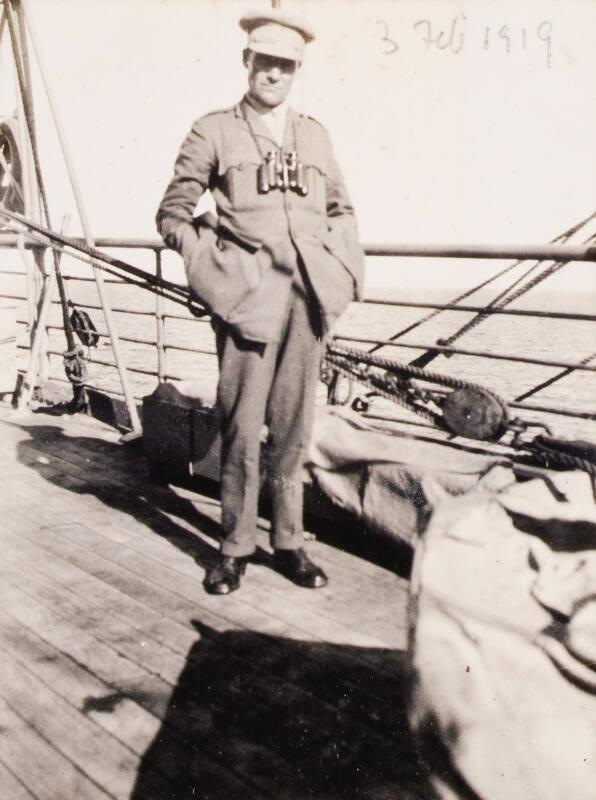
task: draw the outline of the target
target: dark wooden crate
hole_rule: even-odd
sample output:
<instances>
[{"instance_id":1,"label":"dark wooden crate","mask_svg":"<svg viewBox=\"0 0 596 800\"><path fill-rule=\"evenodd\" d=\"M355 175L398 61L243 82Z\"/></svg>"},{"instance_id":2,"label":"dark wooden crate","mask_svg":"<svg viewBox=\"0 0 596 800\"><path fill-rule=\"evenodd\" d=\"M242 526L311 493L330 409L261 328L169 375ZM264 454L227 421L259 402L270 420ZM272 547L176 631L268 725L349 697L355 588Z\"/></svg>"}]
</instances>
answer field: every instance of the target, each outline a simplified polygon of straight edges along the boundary
<instances>
[{"instance_id":1,"label":"dark wooden crate","mask_svg":"<svg viewBox=\"0 0 596 800\"><path fill-rule=\"evenodd\" d=\"M172 480L187 480L193 477L206 478L217 481L219 476L220 442L217 423L213 407L205 404L201 398L184 394L171 384L162 384L155 392L143 399L143 442L150 469L154 477L162 477Z\"/></svg>"}]
</instances>

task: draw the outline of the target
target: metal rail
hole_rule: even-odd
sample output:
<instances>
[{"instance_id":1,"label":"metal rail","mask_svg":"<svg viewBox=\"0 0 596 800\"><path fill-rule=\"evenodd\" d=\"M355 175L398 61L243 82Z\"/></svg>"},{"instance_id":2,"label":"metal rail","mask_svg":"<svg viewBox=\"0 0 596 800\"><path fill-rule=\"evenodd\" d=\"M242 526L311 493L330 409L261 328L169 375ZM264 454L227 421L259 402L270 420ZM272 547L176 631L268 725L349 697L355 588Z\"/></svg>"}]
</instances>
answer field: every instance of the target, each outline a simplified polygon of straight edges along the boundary
<instances>
[{"instance_id":1,"label":"metal rail","mask_svg":"<svg viewBox=\"0 0 596 800\"><path fill-rule=\"evenodd\" d=\"M398 243L376 244L367 243L363 245L366 256L400 257L472 259L536 261L575 261L596 262L596 246L592 244L520 244L514 245L492 244L418 244ZM104 237L95 239L95 246L99 248L130 249L142 249L157 252L166 249L162 241L156 239ZM6 233L0 235L0 248L17 246L17 234ZM35 248L40 246L25 236L26 246ZM85 240L79 237L72 237L73 241L84 244Z\"/></svg>"},{"instance_id":2,"label":"metal rail","mask_svg":"<svg viewBox=\"0 0 596 800\"><path fill-rule=\"evenodd\" d=\"M509 402L510 407L522 410L549 414L588 421L596 421L596 413L593 413L555 406L547 406L531 403L525 403ZM157 372L150 370L145 370L141 368L129 367L129 372L155 377ZM174 373L168 373L163 375L166 381L183 381L184 377ZM115 364L98 359L90 358L90 362L102 366L115 368ZM104 389L108 394L124 398L123 392L111 389ZM49 350L48 355L59 357L63 355L59 351ZM69 383L66 379L56 375L54 379L65 383ZM391 421L400 421L393 417L377 417ZM141 396L135 395L135 399L142 400ZM23 345L18 345L23 349L29 349ZM97 388L89 384L87 388ZM408 424L414 424L411 420Z\"/></svg>"},{"instance_id":3,"label":"metal rail","mask_svg":"<svg viewBox=\"0 0 596 800\"><path fill-rule=\"evenodd\" d=\"M507 259L596 262L596 248L592 245L553 244L547 245L379 245L372 244L364 246L367 256L396 257ZM128 367L129 372L158 378L158 382L185 379L168 371L168 350L214 356L214 351L196 346L179 344L167 339L167 321L175 320L206 324L209 318L195 318L189 313L178 313L168 310L163 298L156 294L153 311L113 306L112 313L155 318L155 338L136 336L119 336L121 342L155 347L157 352L157 370ZM530 356L474 348L444 347L433 343L396 341L384 339L338 335L337 340L419 350L434 350L448 354L456 354L483 359L493 359L552 368L570 368L588 372L596 372L596 366L583 365L564 360L534 358ZM483 306L404 301L371 297L364 300L364 304L412 308L444 310L450 312L495 314L534 318L547 318L589 322L596 322L596 315L567 312L551 312L535 309L487 308ZM131 249L151 252L154 260L154 274L161 275L164 244L157 239L104 237L95 240L98 248ZM527 411L556 414L587 420L596 420L596 413L523 402L512 402L510 407ZM0 232L0 248L15 248L18 244L18 236ZM117 364L113 361L90 357L89 362L106 368L117 369ZM77 307L101 311L101 304L76 302ZM25 301L24 295L6 294L0 291L0 298ZM12 270L2 270L0 275L19 276L25 273ZM81 276L66 276L74 282L94 280ZM39 244L28 241L26 247L39 250ZM49 350L47 355L62 356L61 352ZM123 281L108 279L106 283L119 284ZM101 338L108 338L108 333L99 331ZM59 330L60 326L50 325L48 329ZM117 391L105 389L111 394L120 395ZM18 349L29 349L20 344Z\"/></svg>"},{"instance_id":4,"label":"metal rail","mask_svg":"<svg viewBox=\"0 0 596 800\"><path fill-rule=\"evenodd\" d=\"M390 300L379 298L366 298L365 303L369 305L389 305L407 308L434 309L445 311L480 313L484 315L504 315L540 318L559 319L596 322L596 314L587 314L568 312L547 311L535 309L513 309L505 307L501 308L484 306L452 304L448 303L444 304L438 303Z\"/></svg>"},{"instance_id":5,"label":"metal rail","mask_svg":"<svg viewBox=\"0 0 596 800\"><path fill-rule=\"evenodd\" d=\"M506 245L479 245L475 244L463 245L439 244L435 245L409 244L381 244L383 245L364 244L365 255L374 256L474 259L536 261L577 261L596 262L596 246L592 244L558 244L536 245L532 244Z\"/></svg>"},{"instance_id":6,"label":"metal rail","mask_svg":"<svg viewBox=\"0 0 596 800\"><path fill-rule=\"evenodd\" d=\"M480 313L488 315L523 316L539 318L560 319L579 321L596 321L596 314L587 314L568 312L546 311L538 309L517 309L481 306L477 305L422 302L395 300L388 300L383 298L369 297L362 302L369 305L387 305L408 308L433 309L466 313ZM63 275L63 280L68 281L86 283L94 283L95 279L91 277L72 275ZM167 318L193 321L195 318L182 314L169 313L163 312L163 319ZM104 278L104 284L128 285L125 280L116 278ZM13 270L1 270L0 275L9 275L27 277L23 271ZM132 311L128 309L120 309L113 307L112 311L152 315L153 312ZM80 307L101 310L101 305L76 303ZM205 318L196 318L202 322L210 322ZM156 250L156 256L159 257L160 250ZM162 274L160 269L158 277Z\"/></svg>"}]
</instances>

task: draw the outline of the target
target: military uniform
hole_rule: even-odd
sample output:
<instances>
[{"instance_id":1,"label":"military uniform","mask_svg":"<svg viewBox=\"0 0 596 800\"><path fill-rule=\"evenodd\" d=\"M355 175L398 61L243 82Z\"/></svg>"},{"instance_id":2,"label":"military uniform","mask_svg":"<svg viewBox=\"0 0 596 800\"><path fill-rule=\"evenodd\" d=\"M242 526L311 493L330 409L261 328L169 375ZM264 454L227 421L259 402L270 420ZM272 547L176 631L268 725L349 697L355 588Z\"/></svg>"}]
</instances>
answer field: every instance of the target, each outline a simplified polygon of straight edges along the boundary
<instances>
[{"instance_id":1,"label":"military uniform","mask_svg":"<svg viewBox=\"0 0 596 800\"><path fill-rule=\"evenodd\" d=\"M232 108L210 114L196 121L184 142L176 162L174 176L165 193L157 215L157 226L167 245L182 253L189 283L199 298L218 316L246 338L262 342L277 341L293 274L281 267L278 253L291 241L303 262L327 331L353 298L360 298L363 273L363 257L358 241L354 212L325 129L313 119L289 109L283 150L295 150L304 166L306 197L291 191L257 193L257 171L262 161L262 153L279 149L257 113L245 100ZM218 231L192 223L196 203L207 188L211 190L219 215Z\"/></svg>"},{"instance_id":2,"label":"military uniform","mask_svg":"<svg viewBox=\"0 0 596 800\"><path fill-rule=\"evenodd\" d=\"M302 547L302 467L311 431L315 391L325 335L350 301L360 297L364 262L353 210L326 131L316 120L289 109L281 148L246 97L239 104L197 119L181 147L173 174L157 213L157 226L167 245L182 254L190 287L212 314L220 369L217 403L222 435L221 495L222 499L223 555L245 557L254 551L256 534L260 439L263 423L268 424L268 461L272 501L272 546L278 550L290 550ZM269 152L282 161L289 150L297 154L306 191L259 191L259 169ZM209 188L219 215L216 223L192 219L198 199Z\"/></svg>"}]
</instances>

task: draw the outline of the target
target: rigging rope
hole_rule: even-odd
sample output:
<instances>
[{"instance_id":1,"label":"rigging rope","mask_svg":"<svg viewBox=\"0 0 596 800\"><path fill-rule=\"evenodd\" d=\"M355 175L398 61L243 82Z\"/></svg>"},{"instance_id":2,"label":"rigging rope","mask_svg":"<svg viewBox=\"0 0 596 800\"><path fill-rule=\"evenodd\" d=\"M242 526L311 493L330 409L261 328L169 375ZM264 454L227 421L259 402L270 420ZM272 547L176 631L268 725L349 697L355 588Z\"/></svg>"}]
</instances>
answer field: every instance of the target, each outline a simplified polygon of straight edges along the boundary
<instances>
[{"instance_id":1,"label":"rigging rope","mask_svg":"<svg viewBox=\"0 0 596 800\"><path fill-rule=\"evenodd\" d=\"M570 261L554 262L540 274L536 276L530 281L517 289L512 295L508 295L498 302L489 304L486 311L481 311L477 315L448 337L437 340L437 344L443 347L449 347L462 336L475 328L491 316L491 311L495 309L503 309L565 266L572 262ZM437 357L441 351L431 350L413 360L413 364L419 366L425 366ZM588 238L586 242L596 241L596 235Z\"/></svg>"},{"instance_id":2,"label":"rigging rope","mask_svg":"<svg viewBox=\"0 0 596 800\"><path fill-rule=\"evenodd\" d=\"M332 342L328 347L326 359L331 366L342 374L355 379L372 389L374 393L396 402L440 426L449 428L453 433L481 439L497 439L504 433L508 416L507 402L496 393L477 383L420 368L410 364ZM414 379L456 390L447 396L440 395L435 391L421 389L412 383ZM435 412L428 405L430 401L439 409Z\"/></svg>"},{"instance_id":3,"label":"rigging rope","mask_svg":"<svg viewBox=\"0 0 596 800\"><path fill-rule=\"evenodd\" d=\"M571 258L569 261L554 262L542 272L527 283L522 285L511 294L511 289L516 286L532 272L535 268L544 262L539 262L531 268L508 288L486 306L486 311L481 311L449 337L438 339L437 344L447 348L464 334L469 332L491 316L491 312L496 309L502 309L515 301L565 266L572 262ZM411 362L418 366L425 366L437 357L441 351L431 349ZM596 234L585 239L583 243L590 243L596 241ZM594 214L584 224L592 219ZM574 232L578 229L576 225Z\"/></svg>"},{"instance_id":4,"label":"rigging rope","mask_svg":"<svg viewBox=\"0 0 596 800\"><path fill-rule=\"evenodd\" d=\"M414 366L332 343L326 358L333 368L372 387L376 392L421 415L435 424L440 424L441 414L422 405L430 400L438 404L442 400L428 392L421 392L408 381L413 378L455 389L475 389L494 399L504 415L507 407L505 401L477 384L421 369ZM194 303L188 288L154 276L140 269L69 237L57 233L27 219L22 215L0 207L0 214L25 227L28 236L43 245L87 263L91 263L126 282L150 290L176 302L189 306ZM371 366L385 371L385 375L370 373ZM206 310L197 305L196 314L206 314Z\"/></svg>"},{"instance_id":5,"label":"rigging rope","mask_svg":"<svg viewBox=\"0 0 596 800\"><path fill-rule=\"evenodd\" d=\"M27 236L45 246L66 254L75 259L96 267L128 283L145 288L168 299L188 307L195 316L203 316L208 312L194 299L187 287L157 276L85 244L76 239L59 234L16 213L0 207L0 214L26 227ZM129 276L134 275L138 280Z\"/></svg>"},{"instance_id":6,"label":"rigging rope","mask_svg":"<svg viewBox=\"0 0 596 800\"><path fill-rule=\"evenodd\" d=\"M511 294L508 294L497 302L489 304L488 308L493 309L493 308L500 309L505 307L521 297L535 287L562 268L572 262L564 261L562 262L554 262L542 272L527 283L521 286ZM439 341L441 345L446 346L450 345L465 333L470 331L491 315L490 312L480 312L477 316L464 325L456 332L446 339ZM585 240L585 244L596 241L596 234Z\"/></svg>"},{"instance_id":7,"label":"rigging rope","mask_svg":"<svg viewBox=\"0 0 596 800\"><path fill-rule=\"evenodd\" d=\"M543 435L537 435L530 441L524 441L520 436L516 436L511 443L512 447L535 463L547 469L582 470L590 476L595 504L596 502L596 447L594 443L581 440L564 440Z\"/></svg>"},{"instance_id":8,"label":"rigging rope","mask_svg":"<svg viewBox=\"0 0 596 800\"><path fill-rule=\"evenodd\" d=\"M450 301L447 305L456 305L492 283L496 280L524 263L524 260L517 260L479 284L473 287ZM442 308L434 310L422 318L409 325L392 336L387 341L393 342L419 327L447 310ZM588 216L551 240L552 244L565 242L580 230L596 218L596 211ZM507 289L493 300L493 303L514 287L542 263L537 261L524 275L519 278ZM373 347L368 352L375 352L385 346L384 342Z\"/></svg>"},{"instance_id":9,"label":"rigging rope","mask_svg":"<svg viewBox=\"0 0 596 800\"><path fill-rule=\"evenodd\" d=\"M596 503L596 443L568 440L538 434L530 440L524 440L523 435L532 425L519 419L509 420L507 404L503 398L481 385L433 372L408 364L375 356L367 352L331 344L326 357L335 371L369 386L374 392L421 416L431 423L456 435L476 439L496 441L508 430L516 434L510 443L511 447L548 469L579 469L590 475ZM421 379L454 389L449 395L421 391L409 378ZM435 411L427 405L431 400L440 411ZM383 369L383 373L373 372L371 368Z\"/></svg>"},{"instance_id":10,"label":"rigging rope","mask_svg":"<svg viewBox=\"0 0 596 800\"><path fill-rule=\"evenodd\" d=\"M560 372L523 393L515 398L514 402L520 402L532 396L545 388L549 387L563 378L573 373L578 367L587 365L596 358L596 353L592 353L584 358L573 367L568 367Z\"/></svg>"},{"instance_id":11,"label":"rigging rope","mask_svg":"<svg viewBox=\"0 0 596 800\"><path fill-rule=\"evenodd\" d=\"M505 401L479 384L450 377L443 374L429 371L414 363L408 364L374 355L371 351L363 351L356 348L349 348L333 343L328 348L327 363L337 372L368 386L377 394L392 400L436 423L440 415L422 407L412 399L413 391L407 380L412 378L433 383L454 389L475 388L494 398L503 410L508 406ZM0 214L25 227L28 237L61 253L65 253L78 260L95 266L127 283L144 288L174 302L185 305L197 316L208 313L192 297L188 288L154 275L74 239L57 233L14 212L0 206ZM399 373L399 381L387 381L376 375L370 376L362 366L355 367L356 362L364 363L368 367L374 367ZM544 278L543 274L516 291L517 297ZM510 302L515 298L509 297L500 302ZM553 271L556 264L549 267L548 274Z\"/></svg>"}]
</instances>

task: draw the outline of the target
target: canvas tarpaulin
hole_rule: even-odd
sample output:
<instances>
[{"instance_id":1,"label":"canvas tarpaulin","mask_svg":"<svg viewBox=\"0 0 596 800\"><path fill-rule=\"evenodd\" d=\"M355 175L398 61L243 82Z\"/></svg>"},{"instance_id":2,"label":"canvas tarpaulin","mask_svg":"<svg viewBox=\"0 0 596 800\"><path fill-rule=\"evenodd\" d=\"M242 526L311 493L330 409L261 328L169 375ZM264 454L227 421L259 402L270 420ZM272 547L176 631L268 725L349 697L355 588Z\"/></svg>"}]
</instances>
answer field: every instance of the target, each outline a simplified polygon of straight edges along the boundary
<instances>
[{"instance_id":1,"label":"canvas tarpaulin","mask_svg":"<svg viewBox=\"0 0 596 800\"><path fill-rule=\"evenodd\" d=\"M335 504L346 509L369 529L416 549L411 584L409 655L411 683L409 697L412 726L438 795L444 800L596 800L596 505L589 475L578 471L555 473L520 482L507 460L375 429L357 415L345 409L325 409L317 417L307 468L311 478Z\"/></svg>"},{"instance_id":2,"label":"canvas tarpaulin","mask_svg":"<svg viewBox=\"0 0 596 800\"><path fill-rule=\"evenodd\" d=\"M333 504L345 509L369 530L413 547L427 518L428 505L423 482L431 478L451 494L460 494L471 489L485 473L502 459L411 437L401 432L375 428L355 412L338 406L317 410L306 469L310 478Z\"/></svg>"},{"instance_id":3,"label":"canvas tarpaulin","mask_svg":"<svg viewBox=\"0 0 596 800\"><path fill-rule=\"evenodd\" d=\"M510 470L495 468L489 490L482 481L467 496L452 498L437 490L435 511L417 549L413 570L410 630L410 657L413 688L410 697L413 726L440 798L481 798L485 800L593 800L596 796L596 507L588 474L578 472L554 474L555 495L543 479L517 483Z\"/></svg>"}]
</instances>

